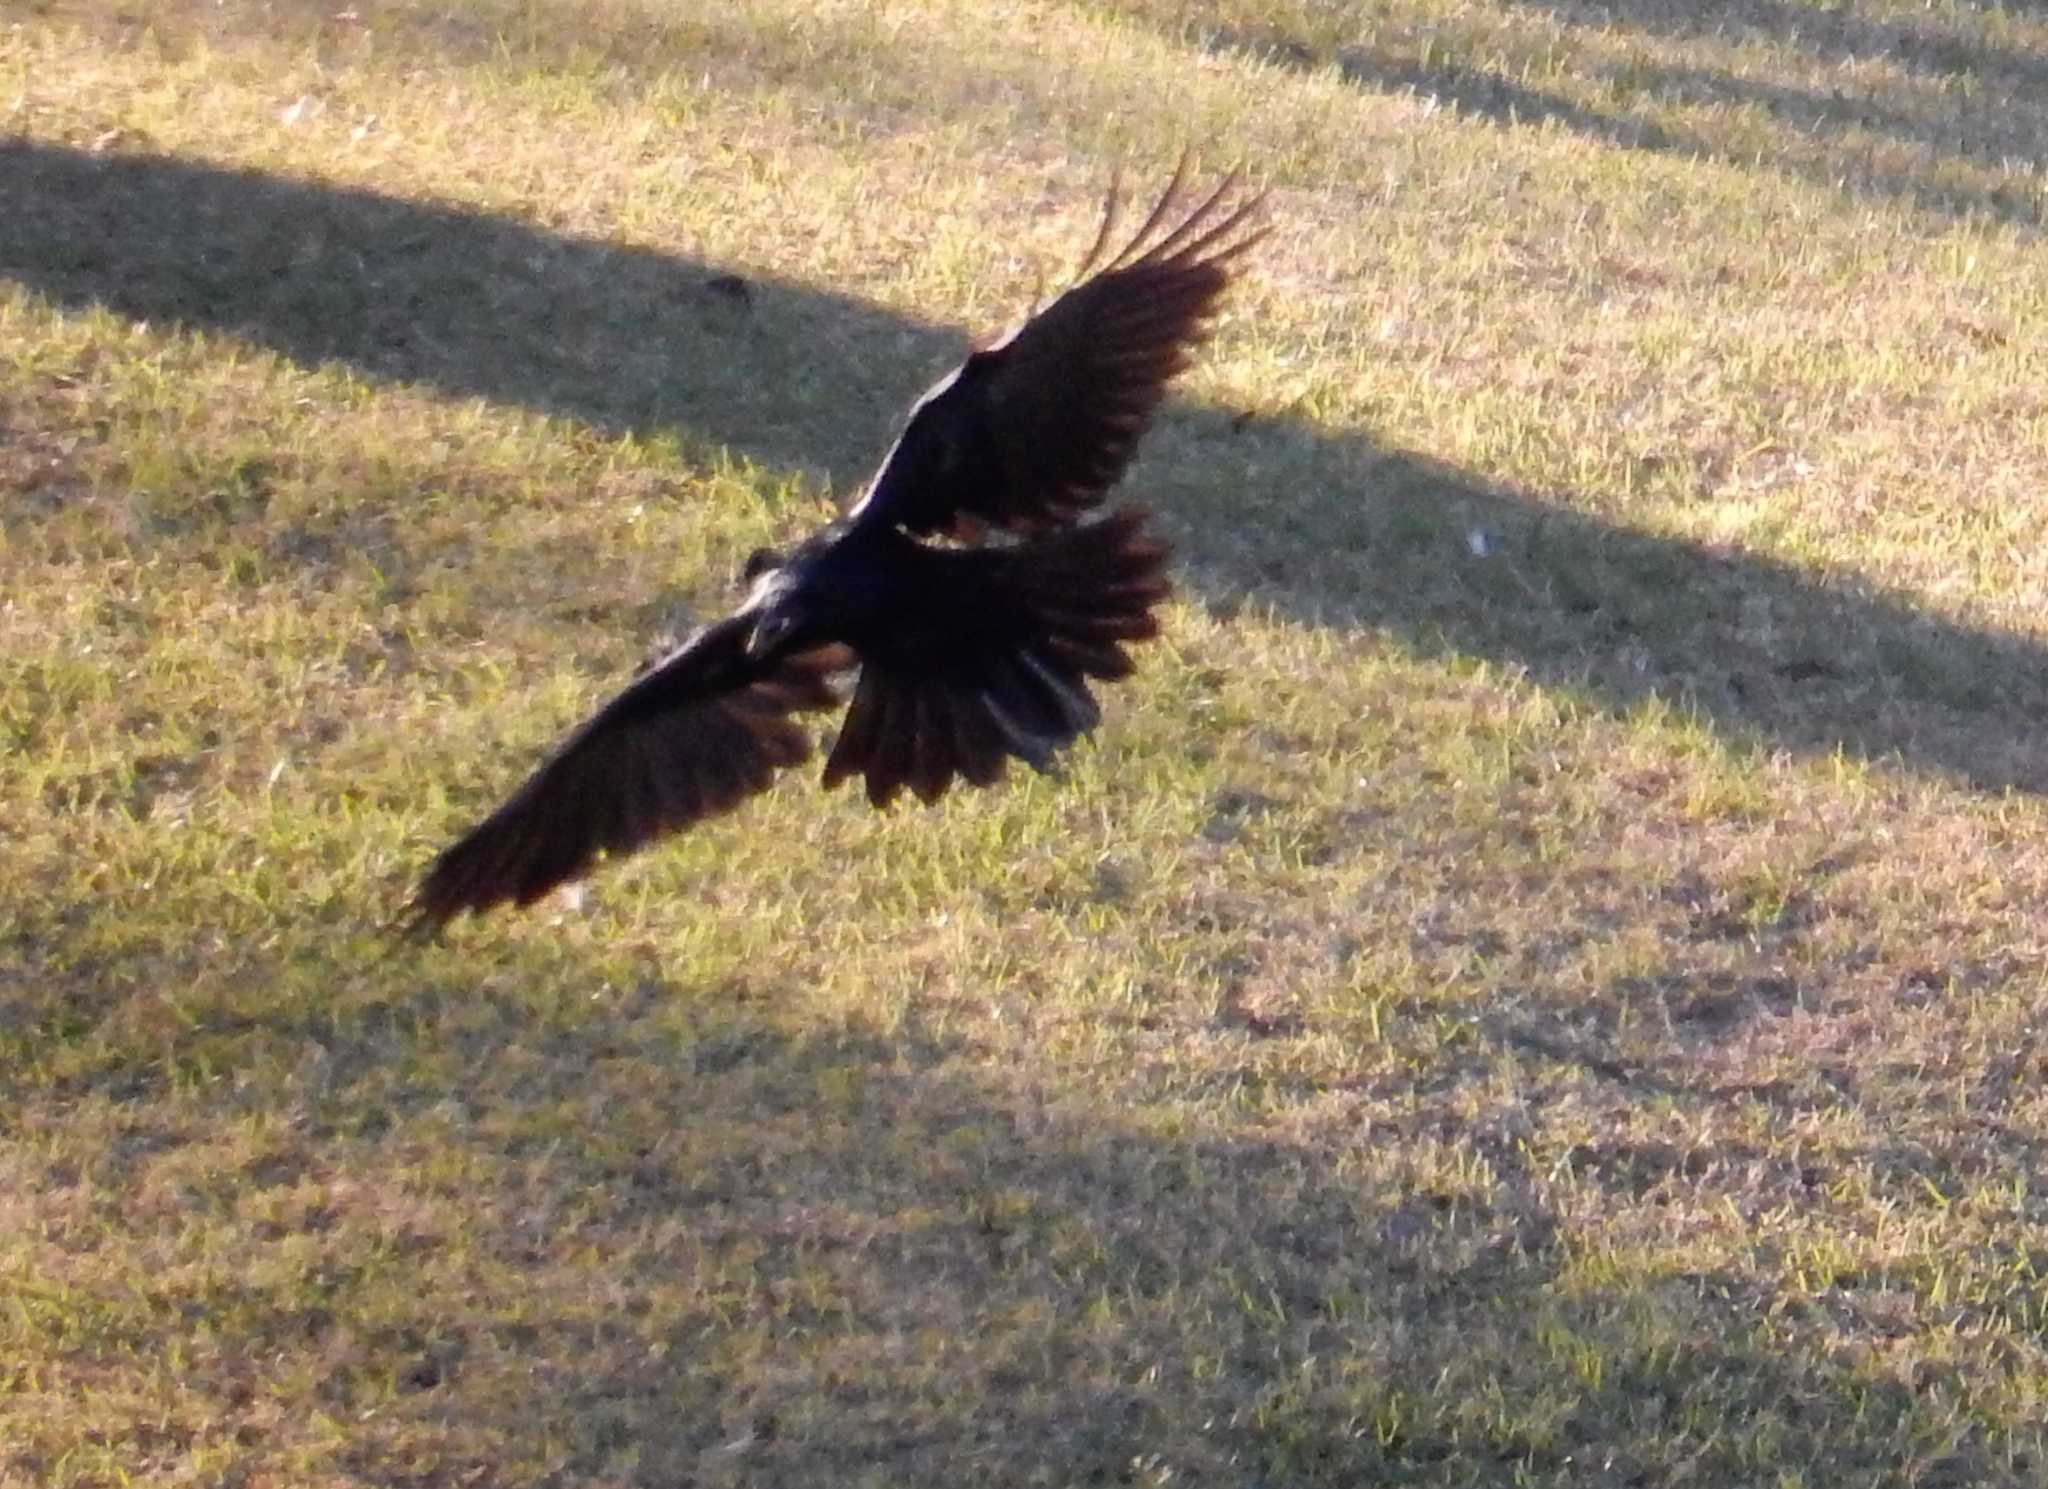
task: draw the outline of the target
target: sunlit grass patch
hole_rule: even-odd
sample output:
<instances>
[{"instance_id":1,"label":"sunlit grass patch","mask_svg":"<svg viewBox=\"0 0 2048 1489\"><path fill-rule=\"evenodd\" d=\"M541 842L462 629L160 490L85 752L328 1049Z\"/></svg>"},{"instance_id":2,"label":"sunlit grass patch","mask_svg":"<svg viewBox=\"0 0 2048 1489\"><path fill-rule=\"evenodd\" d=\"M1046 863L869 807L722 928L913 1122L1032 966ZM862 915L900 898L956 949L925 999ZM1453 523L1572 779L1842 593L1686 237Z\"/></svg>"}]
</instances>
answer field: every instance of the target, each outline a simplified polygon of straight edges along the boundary
<instances>
[{"instance_id":1,"label":"sunlit grass patch","mask_svg":"<svg viewBox=\"0 0 2048 1489\"><path fill-rule=\"evenodd\" d=\"M599 1L113 6L27 6L0 35L0 851L0 1476L37 1484L1326 1483L2036 1483L2041 1475L2043 807L2039 21L2014 8L1382 6ZM1116 166L1140 193L1189 143L1272 182L1277 229L1130 479L1178 548L1166 630L1064 773L880 815L798 771L757 803L552 900L415 947L385 931L423 864L652 650L729 604L746 553L814 526L860 483L910 398L966 346L1060 284Z\"/></svg>"}]
</instances>

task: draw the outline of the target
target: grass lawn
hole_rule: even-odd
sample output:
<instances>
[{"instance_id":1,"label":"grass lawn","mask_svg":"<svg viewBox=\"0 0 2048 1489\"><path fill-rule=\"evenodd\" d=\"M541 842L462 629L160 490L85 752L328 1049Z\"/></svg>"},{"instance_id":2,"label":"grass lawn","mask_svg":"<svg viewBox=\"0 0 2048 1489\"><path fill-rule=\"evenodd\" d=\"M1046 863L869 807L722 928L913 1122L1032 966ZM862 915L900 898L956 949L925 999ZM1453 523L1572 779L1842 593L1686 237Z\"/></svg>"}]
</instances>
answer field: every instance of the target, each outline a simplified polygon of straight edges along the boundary
<instances>
[{"instance_id":1,"label":"grass lawn","mask_svg":"<svg viewBox=\"0 0 2048 1489\"><path fill-rule=\"evenodd\" d=\"M29 1486L1450 1485L2038 1485L2048 1473L2048 393L2048 18L2030 4L1445 0L10 0L0 12L0 1484ZM1166 632L1067 773L879 814L801 771L752 807L596 877L586 894L411 946L383 933L425 863L653 648L728 605L746 552L810 528L858 486L912 397L967 344L1062 282L1116 166L1142 194L1189 144L1271 182L1275 231L1131 475L1179 552Z\"/></svg>"}]
</instances>

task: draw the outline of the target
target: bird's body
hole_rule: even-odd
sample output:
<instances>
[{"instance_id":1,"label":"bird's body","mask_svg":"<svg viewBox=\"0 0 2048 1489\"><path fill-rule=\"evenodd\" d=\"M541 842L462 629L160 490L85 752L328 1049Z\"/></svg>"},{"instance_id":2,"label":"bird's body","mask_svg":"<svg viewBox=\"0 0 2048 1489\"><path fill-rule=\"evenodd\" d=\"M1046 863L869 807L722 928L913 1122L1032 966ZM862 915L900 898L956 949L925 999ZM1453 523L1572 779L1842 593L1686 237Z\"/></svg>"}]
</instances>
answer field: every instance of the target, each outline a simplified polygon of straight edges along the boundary
<instances>
[{"instance_id":1,"label":"bird's body","mask_svg":"<svg viewBox=\"0 0 2048 1489\"><path fill-rule=\"evenodd\" d=\"M799 644L808 637L836 639L851 643L875 630L898 595L899 587L911 562L907 541L891 529L858 528L843 519L829 524L785 555L773 555L756 579L742 611L758 613L773 641Z\"/></svg>"},{"instance_id":2,"label":"bird's body","mask_svg":"<svg viewBox=\"0 0 2048 1489\"><path fill-rule=\"evenodd\" d=\"M978 349L915 405L903 432L852 509L784 555L762 553L748 564L754 587L734 615L700 630L583 724L501 807L436 860L412 906L414 925L428 929L506 901L524 905L587 871L601 851L619 855L740 803L810 752L808 734L791 716L837 703L831 679L858 666L859 679L823 773L826 786L860 774L872 803L883 807L904 789L933 802L958 778L987 786L1014 755L1039 769L1100 718L1088 680L1121 678L1133 669L1125 644L1157 634L1153 608L1168 594L1163 548L1136 507L1081 523L1121 476L1143 427L1215 310L1235 259L1255 241L1255 201L1224 207L1231 181L1167 229L1183 183L1181 173L1125 249L1006 337ZM1083 271L1100 259L1115 222L1114 200Z\"/></svg>"}]
</instances>

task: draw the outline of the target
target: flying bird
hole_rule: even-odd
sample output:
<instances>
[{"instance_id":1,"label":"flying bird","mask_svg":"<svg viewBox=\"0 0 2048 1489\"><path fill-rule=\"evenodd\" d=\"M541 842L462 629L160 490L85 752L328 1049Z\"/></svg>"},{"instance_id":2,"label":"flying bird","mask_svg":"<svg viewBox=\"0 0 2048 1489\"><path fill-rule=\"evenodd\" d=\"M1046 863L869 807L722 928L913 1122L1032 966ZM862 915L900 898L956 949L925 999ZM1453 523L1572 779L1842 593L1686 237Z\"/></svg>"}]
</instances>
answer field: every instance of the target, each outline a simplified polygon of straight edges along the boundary
<instances>
[{"instance_id":1,"label":"flying bird","mask_svg":"<svg viewBox=\"0 0 2048 1489\"><path fill-rule=\"evenodd\" d=\"M812 753L802 715L839 705L834 679L856 668L859 676L822 774L826 788L861 775L869 802L883 808L906 789L930 804L957 779L987 787L1015 756L1040 770L1101 718L1089 681L1119 679L1134 670L1127 645L1156 636L1167 551L1136 506L1088 520L1123 474L1146 424L1210 323L1240 258L1264 233L1260 198L1241 194L1234 174L1190 209L1185 163L1125 246L1110 253L1119 214L1115 189L1073 286L1001 338L982 343L914 405L903 431L849 511L786 554L761 551L746 566L752 589L736 613L697 631L581 725L499 808L435 859L408 910L412 930L430 934L464 911L528 905L589 871L601 853L619 857L743 803Z\"/></svg>"}]
</instances>

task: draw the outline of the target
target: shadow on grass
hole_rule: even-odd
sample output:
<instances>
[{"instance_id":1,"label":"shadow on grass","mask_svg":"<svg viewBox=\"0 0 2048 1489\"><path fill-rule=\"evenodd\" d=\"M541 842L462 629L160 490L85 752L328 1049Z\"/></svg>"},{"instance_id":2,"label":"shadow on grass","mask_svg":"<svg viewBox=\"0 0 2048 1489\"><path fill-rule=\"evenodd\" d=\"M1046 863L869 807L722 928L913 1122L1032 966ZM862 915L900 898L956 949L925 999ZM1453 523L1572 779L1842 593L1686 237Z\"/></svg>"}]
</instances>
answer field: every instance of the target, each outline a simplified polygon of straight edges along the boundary
<instances>
[{"instance_id":1,"label":"shadow on grass","mask_svg":"<svg viewBox=\"0 0 2048 1489\"><path fill-rule=\"evenodd\" d=\"M1932 77L1987 79L2038 89L2048 85L2048 60L2033 52L1958 33L1938 23L1926 25L1903 13L1871 14L1848 7L1824 7L1787 0L1706 0L1702 3L1677 4L1667 0L1570 0L1554 5L1544 3L1544 16L1575 25L1607 30L1619 25L1656 35L1682 38L1762 36L1792 44L1810 55L1829 62L1889 62L1906 71ZM2043 6L2024 1L1982 6L1980 10L2041 15Z\"/></svg>"},{"instance_id":2,"label":"shadow on grass","mask_svg":"<svg viewBox=\"0 0 2048 1489\"><path fill-rule=\"evenodd\" d=\"M12 1036L83 1051L77 1086L143 1108L172 1071L187 1116L248 1115L242 1103L297 1102L244 1170L173 1170L179 1212L231 1218L237 1249L71 1310L105 1336L61 1346L68 1371L206 1333L176 1375L257 1466L282 1404L347 1423L341 1471L361 1483L550 1480L651 1484L957 1481L1124 1483L1598 1482L1750 1481L1765 1467L1862 1482L2030 1482L2030 1468L1971 1413L1829 1351L1830 1321L1766 1341L1755 1276L1588 1273L1527 1147L1445 1100L1400 1100L1375 1149L1479 1154L1495 1176L1484 1185L1261 1135L1229 1138L1103 1113L993 1052L919 1025L815 1027L762 1010L801 1004L795 988L632 988L566 951L539 976L419 959L402 998L374 1001L351 982L368 962L327 948L301 965L260 950L128 1036L37 991L48 1027ZM1615 708L1680 694L1728 736L1806 750L1846 746L1993 785L2044 785L2019 729L2048 717L2039 651L1777 566L1615 528L1368 441L1177 405L1146 463L1209 604L1265 603L1303 624L1381 629L1418 650L1486 656ZM0 153L0 273L59 303L246 339L298 361L517 403L620 431L670 432L850 480L848 367L907 366L906 389L936 368L958 338L834 295L764 284L746 313L706 288L712 267L566 239L501 219L182 164L17 146ZM1577 1160L1621 1204L1699 1183L1682 1155L1611 1144ZM181 1138L145 1130L98 1175L32 1176L129 1216L145 1163ZM138 1455L169 1451L147 1401L129 1442L110 1403L95 1432ZM1881 1275L1842 1283L1829 1306L1891 1305L1902 1284ZM293 1186L339 1173L378 1179L294 1212ZM1787 1172L1759 1203L1806 1202L1804 1178ZM1522 1036L1499 1041L1556 1065L1572 1052ZM10 1464L33 1480L55 1466L12 1443ZM817 422L752 422L804 402ZM1304 475L1276 491L1259 474L1279 465ZM141 1232L127 1218L99 1233L110 1246ZM804 391L776 384L802 358Z\"/></svg>"},{"instance_id":3,"label":"shadow on grass","mask_svg":"<svg viewBox=\"0 0 2048 1489\"><path fill-rule=\"evenodd\" d=\"M245 339L309 366L336 361L366 376L511 403L617 430L732 450L761 465L817 471L847 490L878 454L907 395L943 368L965 338L826 291L750 278L744 292L717 283L731 268L605 245L485 214L152 157L99 158L61 147L16 142L0 151L0 274L58 303ZM1482 657L1621 712L1658 698L1689 710L1738 745L1896 760L1989 790L2048 791L2048 655L2022 639L1924 614L1905 600L1776 562L1622 528L1407 452L1285 420L1246 421L1182 403L1171 410L1133 487L1154 492L1199 590L1219 608L1252 599L1301 624L1378 628L1421 653Z\"/></svg>"},{"instance_id":4,"label":"shadow on grass","mask_svg":"<svg viewBox=\"0 0 2048 1489\"><path fill-rule=\"evenodd\" d=\"M594 1338L585 1319L526 1316L542 1357L585 1362L560 1373L556 1420L572 1473L649 1483L951 1482L975 1468L1016 1484L1516 1482L1654 1484L1678 1461L1707 1482L1739 1482L1763 1463L1876 1474L1904 1466L1918 1405L1904 1385L1866 1380L1819 1345L1767 1346L1757 1334L1749 1283L1681 1272L1650 1286L1572 1283L1567 1251L1525 1160L1458 1124L1434 1134L1455 1145L1475 1138L1507 1165L1493 1201L1409 1181L1347 1179L1330 1172L1330 1154L1273 1140L1154 1139L1097 1114L1049 1109L1031 1088L998 1089L959 1071L953 1050L903 1031L760 1046L746 1068L679 1085L675 1121L702 1109L760 1111L758 1141L711 1164L626 1185L580 1150L602 1151L603 1133L552 1149L549 1182L592 1199L564 1248L642 1234L669 1216L680 1234L668 1248L622 1253L615 1275L630 1288L655 1292L686 1267L754 1298L736 1323L710 1298L636 1337L630 1324ZM1658 1154L1615 1151L1596 1156L1625 1192L1693 1181ZM1951 1470L1990 1472L2008 1445L1977 1428L1950 1445ZM520 1194L488 1198L486 1224L516 1237ZM820 1078L836 1068L857 1084L829 1113L819 1109ZM508 1418L490 1424L512 1436L531 1429Z\"/></svg>"},{"instance_id":5,"label":"shadow on grass","mask_svg":"<svg viewBox=\"0 0 2048 1489\"><path fill-rule=\"evenodd\" d=\"M1898 761L1988 790L2048 791L2048 654L2027 639L1938 617L1852 578L1824 579L1768 557L1641 533L1364 438L1288 425L1243 431L1214 411L1181 409L1159 477L1171 489L1174 460L1211 473L1209 484L1161 501L1206 592L1228 604L1240 584L1248 597L1302 623L1380 628L1421 653L1485 658L1619 712L1659 699L1692 714L1737 746ZM1278 465L1291 473L1284 487L1260 481L1257 471ZM1214 476L1237 461L1246 473L1240 486Z\"/></svg>"},{"instance_id":6,"label":"shadow on grass","mask_svg":"<svg viewBox=\"0 0 2048 1489\"><path fill-rule=\"evenodd\" d=\"M106 155L21 140L0 143L0 275L68 308L101 307L144 322L237 337L309 367L337 362L367 377L517 405L617 432L681 435L773 466L802 468L850 483L877 457L914 388L907 374L900 395L871 393L876 369L933 367L964 348L964 339L843 296L655 252L578 238L504 216L156 155ZM847 368L867 369L850 394L868 400L850 409Z\"/></svg>"},{"instance_id":7,"label":"shadow on grass","mask_svg":"<svg viewBox=\"0 0 2048 1489\"><path fill-rule=\"evenodd\" d=\"M1625 105L1607 110L1450 55L1418 59L1412 37L1322 48L1282 32L1206 26L1196 31L1204 47L1303 72L1333 68L1348 83L1368 91L1432 97L1468 116L1506 127L1556 126L1605 145L1790 174L1816 184L1906 202L1921 210L1952 218L1981 215L2038 230L2048 204L2025 182L1988 185L1953 178L1939 183L1869 158L1757 153L1752 143L1727 147L1706 134L1642 116ZM1835 39L1826 45L1802 31L1793 32L1831 61L1854 62L1876 54L1887 44L1901 49L1893 59L1938 76L1982 71L2008 85L2004 93L1956 119L1931 117L1834 88L1801 88L1718 71L1640 63L1589 67L1588 76L1627 98L1646 98L1661 105L1702 103L1757 107L1804 139L1821 139L1853 129L1928 148L1945 160L1998 169L2048 167L2042 128L2014 127L2048 67L2024 53L1923 36L1909 27L1822 24L1818 35ZM1661 34L1696 35L1711 29L1718 6L1703 12L1643 5L1621 7L1620 20ZM1608 29L1618 18L1609 8L1557 11L1562 20ZM1789 32L1792 6L1725 6L1726 11L1768 10ZM1847 16L1798 6L1799 16Z\"/></svg>"},{"instance_id":8,"label":"shadow on grass","mask_svg":"<svg viewBox=\"0 0 2048 1489\"><path fill-rule=\"evenodd\" d=\"M1017 1484L1665 1483L1676 1464L1701 1483L1749 1482L1766 1469L1896 1482L2027 1482L1996 1429L1940 1410L1834 1349L1826 1326L1765 1338L1755 1276L1589 1272L1573 1251L1531 1148L1460 1105L1399 1100L1370 1131L1370 1152L1438 1155L1373 1164L1360 1151L1142 1125L1039 1083L1036 1073L925 1024L806 1021L792 987L638 985L558 945L550 967L519 978L424 962L400 1000L333 994L352 970L317 957L294 974L329 997L279 996L281 967L247 964L233 994L135 1055L151 1068L273 1069L278 1052L302 1052L279 1090L193 1082L181 1130L147 1106L85 1182L98 1205L163 1191L154 1164L181 1175L184 1222L232 1240L225 1266L188 1265L91 1309L77 1292L63 1374L207 1319L206 1343L178 1372L180 1411L235 1436L217 1460L260 1472L269 1452L307 1452L293 1425L307 1408L348 1425L335 1467L345 1483L566 1481L638 1485L951 1483L972 1471ZM1608 1144L1572 1155L1597 1204L1695 1203L1729 1176L1652 1145ZM274 1108L270 1140L235 1168L180 1160L254 1101ZM97 1441L140 1454L163 1445L153 1417L125 1429L118 1400L95 1416ZM62 1442L35 1433L12 1445L12 1466L36 1477ZM1840 1308L1890 1303L1898 1278L1841 1283ZM1924 1450L1930 1429L1943 1436L1943 1479ZM325 1177L376 1174L375 1196ZM1798 1161L1766 1181L1799 1192ZM309 1178L320 1203L290 1200Z\"/></svg>"},{"instance_id":9,"label":"shadow on grass","mask_svg":"<svg viewBox=\"0 0 2048 1489\"><path fill-rule=\"evenodd\" d=\"M1350 84L1376 92L1412 92L1504 126L1554 125L1609 145L1779 171L1868 196L1900 200L1942 217L1984 216L2039 229L2048 203L2027 181L1942 180L1855 152L1757 155L1753 142L1728 146L1679 125L1642 118L1634 103L1752 105L1796 137L1822 143L1851 130L1928 150L1939 161L1991 171L2048 170L2048 119L2038 103L2048 85L2048 57L1990 34L1989 13L2039 18L2048 12L2039 2L1954 4L1928 16L1786 0L1719 0L1691 6L1672 0L1571 0L1558 6L1499 0L1497 13L1532 12L1531 49L1549 66L1558 48L1555 27L1679 40L1765 38L1846 73L1810 86L1772 83L1731 71L1580 59L1570 64L1613 105L1591 104L1513 76L1514 58L1460 59L1455 32L1383 15L1352 24L1345 44L1314 44L1277 26L1245 24L1248 7L1129 0L1106 8L1209 48L1300 70L1334 69ZM540 68L595 61L632 75L687 63L687 44L645 45L660 23L648 20L653 30L592 39L561 28L519 27L515 55ZM502 55L504 23L448 14L425 20L396 14L379 18L409 45L468 60ZM1939 92L1939 102L1895 101L1861 75L1872 67L1892 67ZM290 0L300 26L325 26L330 39L349 34L324 4Z\"/></svg>"}]
</instances>

